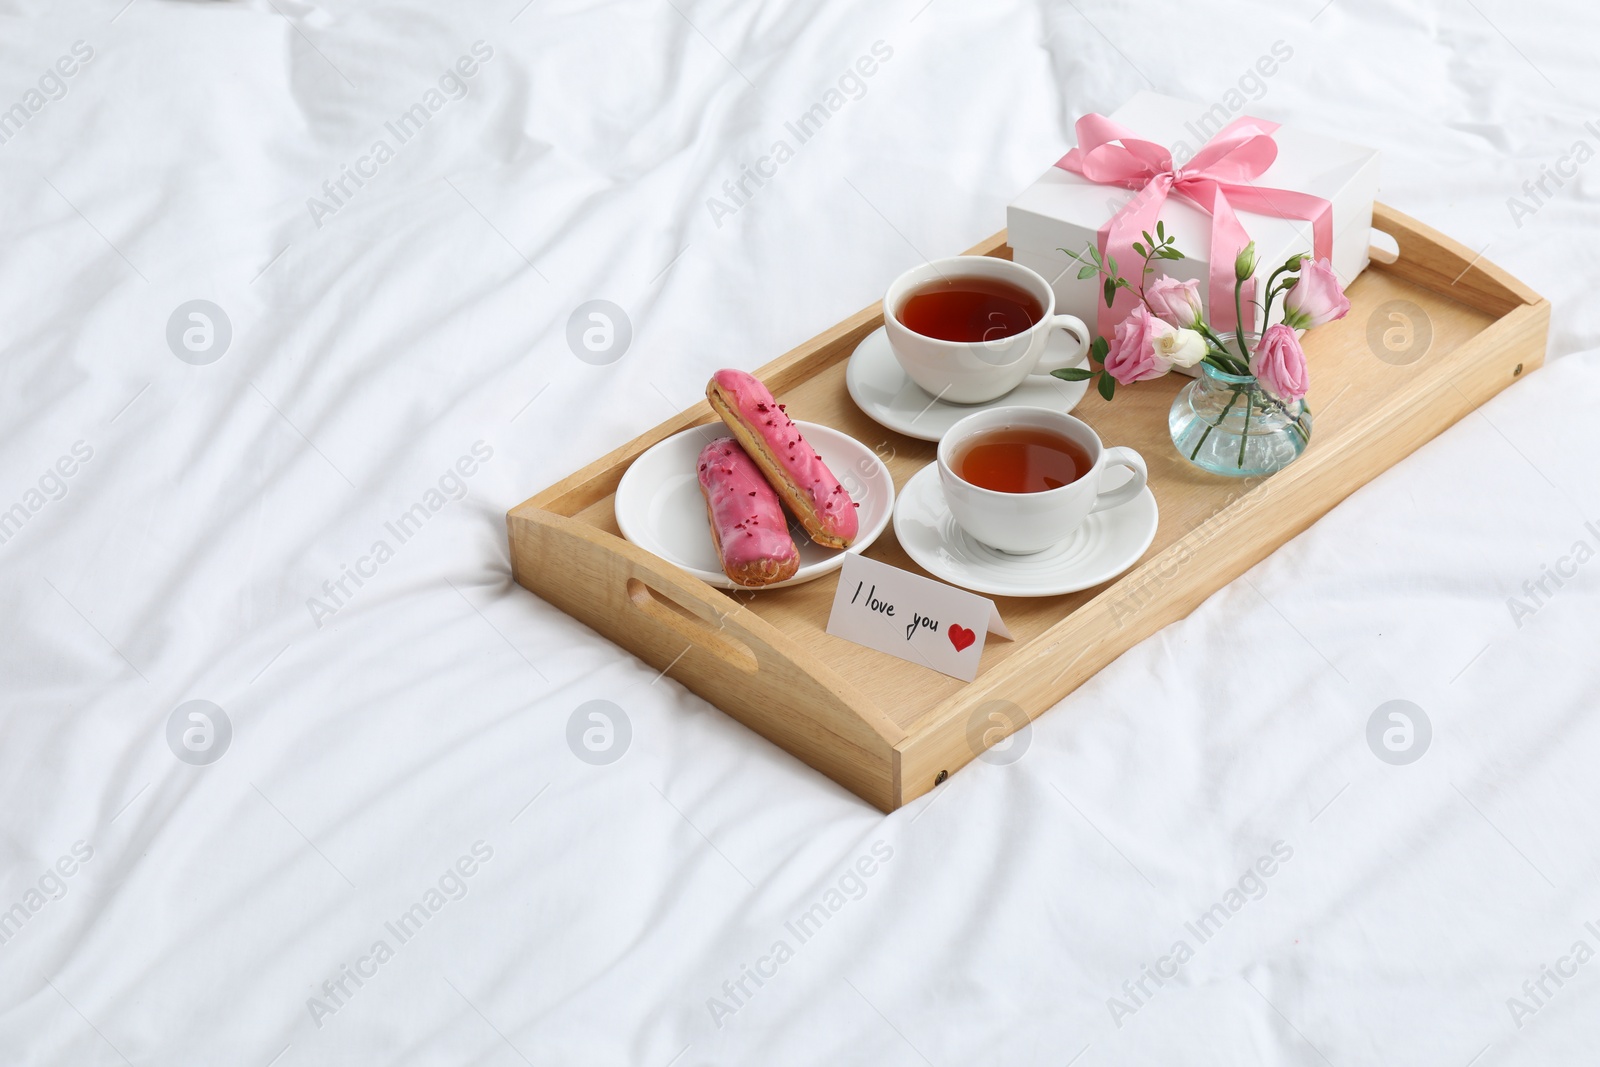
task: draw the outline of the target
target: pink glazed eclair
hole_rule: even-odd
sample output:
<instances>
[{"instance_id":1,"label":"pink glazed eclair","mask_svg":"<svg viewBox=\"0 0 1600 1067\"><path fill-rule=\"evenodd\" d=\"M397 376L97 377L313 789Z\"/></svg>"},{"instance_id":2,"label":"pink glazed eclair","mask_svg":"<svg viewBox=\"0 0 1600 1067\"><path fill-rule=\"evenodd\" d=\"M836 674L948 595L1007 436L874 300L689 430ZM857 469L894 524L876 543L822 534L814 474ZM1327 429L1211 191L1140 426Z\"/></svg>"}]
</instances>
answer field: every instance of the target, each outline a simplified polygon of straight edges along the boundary
<instances>
[{"instance_id":1,"label":"pink glazed eclair","mask_svg":"<svg viewBox=\"0 0 1600 1067\"><path fill-rule=\"evenodd\" d=\"M854 502L812 447L802 437L792 419L761 382L746 372L723 368L712 377L707 386L708 402L731 430L748 455L814 541L829 548L847 548L858 535L858 519Z\"/></svg>"},{"instance_id":2,"label":"pink glazed eclair","mask_svg":"<svg viewBox=\"0 0 1600 1067\"><path fill-rule=\"evenodd\" d=\"M800 559L776 493L740 445L732 437L722 437L705 446L698 458L698 480L706 502L709 522L722 568L732 582L744 587L758 587L786 580L796 573Z\"/></svg>"}]
</instances>

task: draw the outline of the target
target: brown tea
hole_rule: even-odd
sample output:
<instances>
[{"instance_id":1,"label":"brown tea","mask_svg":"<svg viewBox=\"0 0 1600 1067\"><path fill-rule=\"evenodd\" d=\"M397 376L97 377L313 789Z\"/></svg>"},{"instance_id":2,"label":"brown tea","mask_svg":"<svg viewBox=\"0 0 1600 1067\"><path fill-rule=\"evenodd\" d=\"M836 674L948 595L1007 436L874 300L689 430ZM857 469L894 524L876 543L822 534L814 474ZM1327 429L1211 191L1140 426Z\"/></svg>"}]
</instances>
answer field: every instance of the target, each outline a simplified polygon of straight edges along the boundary
<instances>
[{"instance_id":1,"label":"brown tea","mask_svg":"<svg viewBox=\"0 0 1600 1067\"><path fill-rule=\"evenodd\" d=\"M897 317L907 328L926 337L953 342L976 342L997 340L1024 332L1041 320L1044 309L1034 296L1020 287L1001 280L977 277L962 277L928 283L913 291L902 304Z\"/></svg>"},{"instance_id":2,"label":"brown tea","mask_svg":"<svg viewBox=\"0 0 1600 1067\"><path fill-rule=\"evenodd\" d=\"M1017 427L991 430L975 434L964 443L952 464L953 471L968 483L988 490L1010 493L1030 493L1046 491L1070 484L1087 474L1092 467L1089 454L1081 445L1061 434L1039 428Z\"/></svg>"}]
</instances>

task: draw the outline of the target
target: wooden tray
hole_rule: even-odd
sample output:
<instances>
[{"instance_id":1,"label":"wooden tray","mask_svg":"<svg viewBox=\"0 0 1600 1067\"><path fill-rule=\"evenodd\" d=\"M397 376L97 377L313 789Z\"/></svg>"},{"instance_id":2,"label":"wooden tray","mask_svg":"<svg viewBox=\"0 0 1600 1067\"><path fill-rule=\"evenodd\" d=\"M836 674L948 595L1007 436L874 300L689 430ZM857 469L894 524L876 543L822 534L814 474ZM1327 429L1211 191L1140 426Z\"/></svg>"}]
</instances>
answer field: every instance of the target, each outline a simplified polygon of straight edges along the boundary
<instances>
[{"instance_id":1,"label":"wooden tray","mask_svg":"<svg viewBox=\"0 0 1600 1067\"><path fill-rule=\"evenodd\" d=\"M1350 314L1307 335L1315 426L1308 451L1272 478L1245 481L1206 474L1182 461L1168 439L1167 409L1186 379L1176 374L1121 390L1109 405L1092 390L1075 410L1111 444L1132 445L1144 455L1161 513L1160 530L1139 564L1116 581L1074 595L996 601L1016 641L988 641L976 680L968 684L824 633L837 577L770 592L721 592L622 539L613 514L613 493L631 460L662 438L716 418L703 401L508 512L512 568L518 581L886 812L925 793L1011 731L1046 710L1131 646L1189 612L1348 495L1543 361L1549 318L1549 302L1463 246L1382 205L1375 206L1373 227L1396 239L1398 257L1373 249L1373 264L1349 287ZM862 413L847 396L844 365L859 341L883 323L877 303L756 371L795 418L835 426L884 454L897 488L933 458L935 446L887 431ZM1431 343L1419 360L1403 366L1378 359L1367 337L1406 323L1389 317L1391 301L1408 301L1414 329L1431 328ZM920 573L898 544L890 527L866 555ZM1003 231L968 253L1010 258Z\"/></svg>"}]
</instances>

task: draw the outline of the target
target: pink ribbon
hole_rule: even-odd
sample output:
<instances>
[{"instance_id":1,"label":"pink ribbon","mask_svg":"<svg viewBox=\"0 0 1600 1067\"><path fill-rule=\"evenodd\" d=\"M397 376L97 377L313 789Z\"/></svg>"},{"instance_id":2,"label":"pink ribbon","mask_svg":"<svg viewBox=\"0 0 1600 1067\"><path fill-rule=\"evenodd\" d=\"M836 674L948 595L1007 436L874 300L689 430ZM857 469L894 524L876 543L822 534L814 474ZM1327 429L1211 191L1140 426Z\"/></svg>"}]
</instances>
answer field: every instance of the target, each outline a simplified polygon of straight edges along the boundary
<instances>
[{"instance_id":1,"label":"pink ribbon","mask_svg":"<svg viewBox=\"0 0 1600 1067\"><path fill-rule=\"evenodd\" d=\"M1136 137L1132 131L1100 114L1081 116L1076 125L1079 144L1055 164L1098 184L1119 185L1139 192L1098 230L1099 253L1115 259L1121 273L1137 286L1141 259L1131 248L1143 232L1154 233L1161 207L1171 193L1183 197L1213 216L1209 254L1209 322L1219 331L1237 328L1233 297L1235 258L1251 239L1236 215L1236 208L1274 217L1309 220L1313 226L1313 254L1316 259L1332 258L1332 205L1325 199L1289 190L1259 187L1252 183L1274 162L1278 150L1272 135L1280 125L1244 115L1221 130L1183 167L1176 166L1169 151L1158 143ZM1137 294L1120 288L1110 308L1097 293L1099 331L1107 337L1138 301ZM1254 279L1246 282L1241 298L1246 308L1254 295Z\"/></svg>"}]
</instances>

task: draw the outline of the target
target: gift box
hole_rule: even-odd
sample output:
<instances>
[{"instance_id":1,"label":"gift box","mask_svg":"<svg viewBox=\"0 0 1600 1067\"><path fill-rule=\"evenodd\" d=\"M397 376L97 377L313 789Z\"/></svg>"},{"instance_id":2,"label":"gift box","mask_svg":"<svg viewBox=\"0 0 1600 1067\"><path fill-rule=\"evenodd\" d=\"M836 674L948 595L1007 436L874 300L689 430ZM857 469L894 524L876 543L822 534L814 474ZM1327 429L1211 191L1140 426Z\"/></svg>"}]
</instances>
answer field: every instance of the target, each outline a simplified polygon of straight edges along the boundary
<instances>
[{"instance_id":1,"label":"gift box","mask_svg":"<svg viewBox=\"0 0 1600 1067\"><path fill-rule=\"evenodd\" d=\"M1142 258L1127 247L1159 218L1185 259L1150 261L1159 275L1198 280L1213 326L1233 328L1233 258L1212 266L1214 238L1235 232L1238 246L1251 239L1257 247L1256 291L1263 292L1266 278L1292 254L1316 251L1319 236L1342 284L1347 286L1369 262L1372 207L1377 194L1378 156L1376 150L1229 111L1224 104L1210 106L1143 91L1109 117L1087 116L1079 124L1080 147L1046 172L1008 206L1009 241L1017 261L1043 274L1055 290L1059 312L1074 314L1105 335L1138 298L1123 292L1114 311L1105 308L1102 277L1079 279L1080 264L1058 249L1100 248L1104 229L1121 273L1137 286ZM1243 312L1252 329L1260 329L1260 309L1246 305ZM1226 308L1212 308L1213 292L1225 292Z\"/></svg>"}]
</instances>

